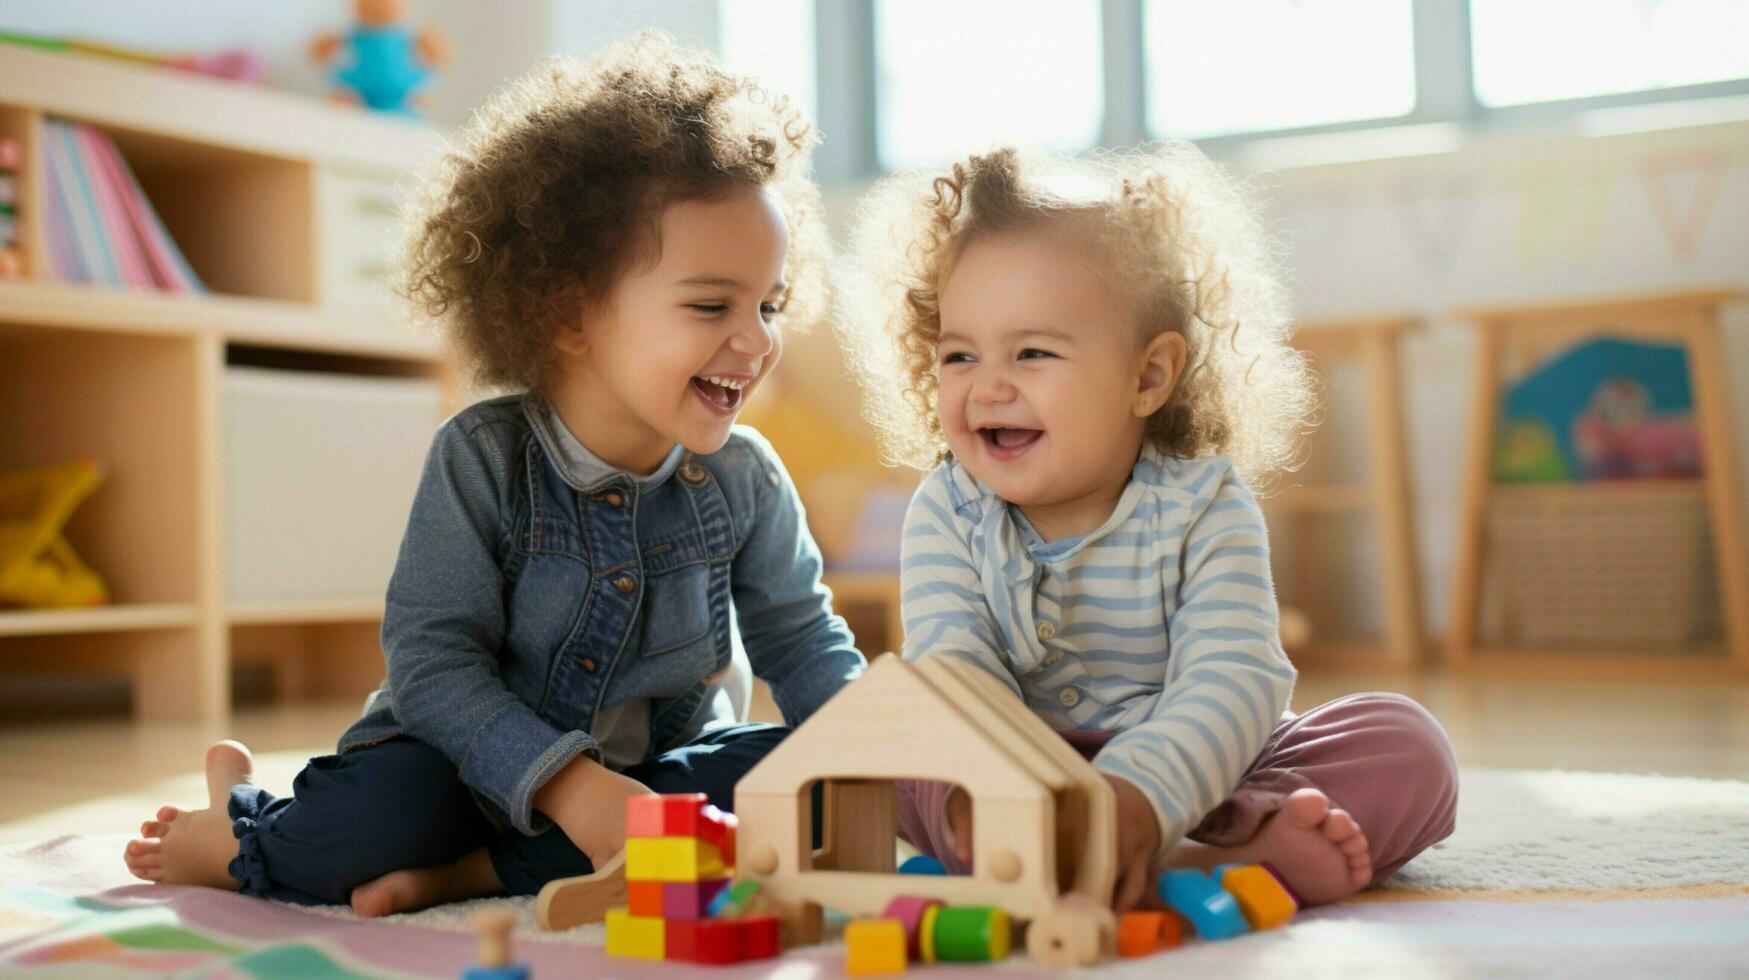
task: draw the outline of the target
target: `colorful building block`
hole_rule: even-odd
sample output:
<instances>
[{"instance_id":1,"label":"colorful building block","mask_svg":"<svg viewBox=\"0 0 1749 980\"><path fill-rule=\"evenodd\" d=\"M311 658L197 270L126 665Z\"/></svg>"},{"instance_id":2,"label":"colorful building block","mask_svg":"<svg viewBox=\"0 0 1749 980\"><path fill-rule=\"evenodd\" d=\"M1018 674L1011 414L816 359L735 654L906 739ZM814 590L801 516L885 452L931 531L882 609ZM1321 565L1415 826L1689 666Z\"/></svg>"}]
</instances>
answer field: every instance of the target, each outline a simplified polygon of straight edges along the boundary
<instances>
[{"instance_id":1,"label":"colorful building block","mask_svg":"<svg viewBox=\"0 0 1749 980\"><path fill-rule=\"evenodd\" d=\"M651 838L674 836L696 836L697 815L708 803L708 799L703 793L636 796L626 800L626 836L631 837Z\"/></svg>"},{"instance_id":2,"label":"colorful building block","mask_svg":"<svg viewBox=\"0 0 1749 980\"><path fill-rule=\"evenodd\" d=\"M740 927L744 959L753 960L777 957L782 950L780 921L776 915L750 915L735 920Z\"/></svg>"},{"instance_id":3,"label":"colorful building block","mask_svg":"<svg viewBox=\"0 0 1749 980\"><path fill-rule=\"evenodd\" d=\"M930 908L939 906L944 903L932 898L911 896L900 896L891 899L883 912L883 918L898 920L904 925L907 938L907 954L914 959L921 959L920 938L920 926L925 911Z\"/></svg>"},{"instance_id":4,"label":"colorful building block","mask_svg":"<svg viewBox=\"0 0 1749 980\"><path fill-rule=\"evenodd\" d=\"M907 966L907 938L904 924L899 919L856 919L845 926L843 936L846 949L845 971L852 975L895 974L904 972Z\"/></svg>"},{"instance_id":5,"label":"colorful building block","mask_svg":"<svg viewBox=\"0 0 1749 980\"><path fill-rule=\"evenodd\" d=\"M1161 923L1160 942L1162 949L1170 949L1182 945L1191 928L1187 921L1182 916L1175 912L1167 912L1164 919Z\"/></svg>"},{"instance_id":6,"label":"colorful building block","mask_svg":"<svg viewBox=\"0 0 1749 980\"><path fill-rule=\"evenodd\" d=\"M1120 956L1126 958L1145 957L1160 951L1163 925L1169 914L1161 911L1132 911L1124 913L1118 924L1117 949Z\"/></svg>"},{"instance_id":7,"label":"colorful building block","mask_svg":"<svg viewBox=\"0 0 1749 980\"><path fill-rule=\"evenodd\" d=\"M628 881L694 882L701 880L724 877L727 871L717 847L694 838L675 837L643 838L633 837L626 841L626 876Z\"/></svg>"},{"instance_id":8,"label":"colorful building block","mask_svg":"<svg viewBox=\"0 0 1749 980\"><path fill-rule=\"evenodd\" d=\"M942 906L938 905L931 905L925 909L919 922L918 931L918 944L921 960L926 963L933 963L937 961L934 939L935 925Z\"/></svg>"},{"instance_id":9,"label":"colorful building block","mask_svg":"<svg viewBox=\"0 0 1749 980\"><path fill-rule=\"evenodd\" d=\"M1297 903L1275 876L1261 866L1252 865L1231 869L1219 880L1223 889L1234 897L1251 928L1260 930L1282 925L1292 920L1297 911Z\"/></svg>"},{"instance_id":10,"label":"colorful building block","mask_svg":"<svg viewBox=\"0 0 1749 980\"><path fill-rule=\"evenodd\" d=\"M745 915L754 910L761 887L758 881L750 879L743 879L716 893L707 911L711 917L737 917Z\"/></svg>"},{"instance_id":11,"label":"colorful building block","mask_svg":"<svg viewBox=\"0 0 1749 980\"><path fill-rule=\"evenodd\" d=\"M941 906L933 917L932 928L933 955L938 962L995 962L1007 958L1011 947L1011 928L1007 914L1002 908L993 906Z\"/></svg>"},{"instance_id":12,"label":"colorful building block","mask_svg":"<svg viewBox=\"0 0 1749 980\"><path fill-rule=\"evenodd\" d=\"M658 881L627 881L628 910L633 916L664 917L664 895L665 883Z\"/></svg>"},{"instance_id":13,"label":"colorful building block","mask_svg":"<svg viewBox=\"0 0 1749 980\"><path fill-rule=\"evenodd\" d=\"M716 896L727 888L730 881L726 878L713 878L694 882L661 882L663 916L671 920L691 920L709 917L709 909Z\"/></svg>"},{"instance_id":14,"label":"colorful building block","mask_svg":"<svg viewBox=\"0 0 1749 980\"><path fill-rule=\"evenodd\" d=\"M739 962L744 959L742 930L736 920L689 919L685 920L669 920L666 925L666 957L670 960L706 964L723 964Z\"/></svg>"},{"instance_id":15,"label":"colorful building block","mask_svg":"<svg viewBox=\"0 0 1749 980\"><path fill-rule=\"evenodd\" d=\"M1222 884L1226 872L1228 871L1247 866L1247 865L1236 863L1227 863L1217 865L1209 871L1209 875L1216 884Z\"/></svg>"},{"instance_id":16,"label":"colorful building block","mask_svg":"<svg viewBox=\"0 0 1749 980\"><path fill-rule=\"evenodd\" d=\"M605 920L606 930L606 950L609 955L656 960L664 960L666 953L666 921L660 918L632 915L627 907L608 910Z\"/></svg>"},{"instance_id":17,"label":"colorful building block","mask_svg":"<svg viewBox=\"0 0 1749 980\"><path fill-rule=\"evenodd\" d=\"M1173 869L1162 874L1157 883L1157 891L1166 904L1190 921L1199 936L1211 940L1232 938L1249 930L1249 925L1235 899L1218 885L1203 871L1195 869Z\"/></svg>"},{"instance_id":18,"label":"colorful building block","mask_svg":"<svg viewBox=\"0 0 1749 980\"><path fill-rule=\"evenodd\" d=\"M714 806L707 805L698 813L695 832L691 835L717 846L726 858L732 857L734 850L734 836L739 823L734 815L720 810Z\"/></svg>"}]
</instances>

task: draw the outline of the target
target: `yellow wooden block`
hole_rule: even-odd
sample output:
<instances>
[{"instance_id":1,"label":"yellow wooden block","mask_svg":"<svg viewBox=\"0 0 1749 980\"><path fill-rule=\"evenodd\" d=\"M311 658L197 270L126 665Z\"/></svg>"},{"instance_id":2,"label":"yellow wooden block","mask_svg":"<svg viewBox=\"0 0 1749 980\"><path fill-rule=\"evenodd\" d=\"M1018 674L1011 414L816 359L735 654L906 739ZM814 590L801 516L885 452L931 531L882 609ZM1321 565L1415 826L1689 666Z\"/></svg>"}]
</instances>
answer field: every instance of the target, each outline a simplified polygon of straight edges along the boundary
<instances>
[{"instance_id":1,"label":"yellow wooden block","mask_svg":"<svg viewBox=\"0 0 1749 980\"><path fill-rule=\"evenodd\" d=\"M1256 865L1227 869L1221 878L1221 887L1235 898L1252 929L1260 930L1274 927L1292 920L1297 910L1295 900L1266 868Z\"/></svg>"},{"instance_id":2,"label":"yellow wooden block","mask_svg":"<svg viewBox=\"0 0 1749 980\"><path fill-rule=\"evenodd\" d=\"M717 847L696 838L662 837L658 838L629 838L626 843L626 876L628 881L653 881L687 883L726 876L727 870Z\"/></svg>"},{"instance_id":3,"label":"yellow wooden block","mask_svg":"<svg viewBox=\"0 0 1749 980\"><path fill-rule=\"evenodd\" d=\"M626 907L610 909L606 915L606 951L609 955L657 960L664 960L666 944L665 920L659 917L633 916Z\"/></svg>"},{"instance_id":4,"label":"yellow wooden block","mask_svg":"<svg viewBox=\"0 0 1749 980\"><path fill-rule=\"evenodd\" d=\"M849 922L844 928L844 941L846 948L845 971L852 975L893 974L905 972L907 965L907 938L903 922L897 919L862 919Z\"/></svg>"}]
</instances>

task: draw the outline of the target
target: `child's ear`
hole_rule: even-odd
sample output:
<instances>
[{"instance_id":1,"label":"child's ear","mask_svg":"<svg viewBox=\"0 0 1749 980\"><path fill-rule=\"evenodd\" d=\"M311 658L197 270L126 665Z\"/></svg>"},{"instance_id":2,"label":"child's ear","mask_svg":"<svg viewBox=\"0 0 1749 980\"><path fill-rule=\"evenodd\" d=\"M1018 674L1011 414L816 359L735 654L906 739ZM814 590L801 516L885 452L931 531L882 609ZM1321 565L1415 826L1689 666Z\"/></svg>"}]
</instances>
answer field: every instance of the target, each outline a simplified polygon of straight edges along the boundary
<instances>
[{"instance_id":1,"label":"child's ear","mask_svg":"<svg viewBox=\"0 0 1749 980\"><path fill-rule=\"evenodd\" d=\"M1152 339L1143 350L1133 411L1139 417L1149 416L1167 402L1182 372L1189 351L1183 334L1172 331L1166 331Z\"/></svg>"},{"instance_id":2,"label":"child's ear","mask_svg":"<svg viewBox=\"0 0 1749 980\"><path fill-rule=\"evenodd\" d=\"M586 315L579 315L561 323L552 342L563 352L573 356L583 355L588 349L588 325L590 318Z\"/></svg>"}]
</instances>

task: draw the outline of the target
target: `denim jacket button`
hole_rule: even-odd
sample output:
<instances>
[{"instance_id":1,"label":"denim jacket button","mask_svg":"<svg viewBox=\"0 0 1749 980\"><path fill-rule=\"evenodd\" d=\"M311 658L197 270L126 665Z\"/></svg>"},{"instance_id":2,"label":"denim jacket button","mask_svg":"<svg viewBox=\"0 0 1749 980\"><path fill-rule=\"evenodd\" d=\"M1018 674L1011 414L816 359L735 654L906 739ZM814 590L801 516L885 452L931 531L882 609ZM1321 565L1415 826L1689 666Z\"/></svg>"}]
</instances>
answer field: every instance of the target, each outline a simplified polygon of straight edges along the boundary
<instances>
[{"instance_id":1,"label":"denim jacket button","mask_svg":"<svg viewBox=\"0 0 1749 980\"><path fill-rule=\"evenodd\" d=\"M687 461L679 467L678 474L682 481L693 486L700 486L706 481L706 473L703 467L692 461Z\"/></svg>"},{"instance_id":2,"label":"denim jacket button","mask_svg":"<svg viewBox=\"0 0 1749 980\"><path fill-rule=\"evenodd\" d=\"M601 499L610 506L617 507L621 506L623 502L623 496L617 492L610 491L602 495Z\"/></svg>"},{"instance_id":3,"label":"denim jacket button","mask_svg":"<svg viewBox=\"0 0 1749 980\"><path fill-rule=\"evenodd\" d=\"M597 664L592 658L580 658L580 665L587 671L593 672L596 668Z\"/></svg>"},{"instance_id":4,"label":"denim jacket button","mask_svg":"<svg viewBox=\"0 0 1749 980\"><path fill-rule=\"evenodd\" d=\"M631 594L636 588L636 584L635 580L628 576L622 576L614 581L614 587L623 594Z\"/></svg>"}]
</instances>

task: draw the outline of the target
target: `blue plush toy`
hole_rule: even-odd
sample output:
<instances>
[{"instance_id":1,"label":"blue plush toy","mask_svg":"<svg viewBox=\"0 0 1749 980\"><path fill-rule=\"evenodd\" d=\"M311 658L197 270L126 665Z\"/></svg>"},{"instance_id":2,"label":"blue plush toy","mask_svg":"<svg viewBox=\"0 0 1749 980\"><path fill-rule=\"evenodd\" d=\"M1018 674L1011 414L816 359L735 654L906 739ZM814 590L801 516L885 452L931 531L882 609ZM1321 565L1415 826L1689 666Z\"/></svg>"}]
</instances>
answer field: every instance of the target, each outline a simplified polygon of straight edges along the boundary
<instances>
[{"instance_id":1,"label":"blue plush toy","mask_svg":"<svg viewBox=\"0 0 1749 980\"><path fill-rule=\"evenodd\" d=\"M359 22L347 33L323 35L313 44L316 60L332 66L332 79L351 90L358 102L373 110L411 115L419 114L411 100L433 75L433 70L447 61L448 49L442 37L428 27L419 28L403 21L403 6L400 0L359 0L356 6Z\"/></svg>"}]
</instances>

